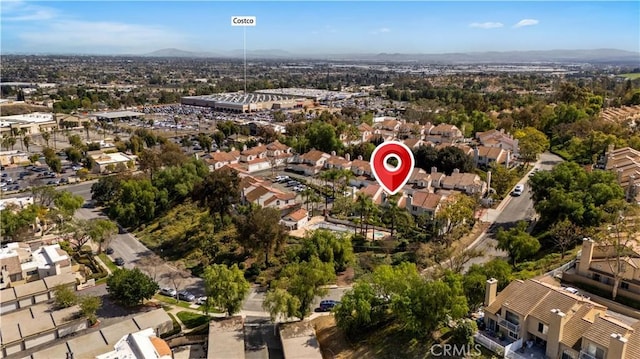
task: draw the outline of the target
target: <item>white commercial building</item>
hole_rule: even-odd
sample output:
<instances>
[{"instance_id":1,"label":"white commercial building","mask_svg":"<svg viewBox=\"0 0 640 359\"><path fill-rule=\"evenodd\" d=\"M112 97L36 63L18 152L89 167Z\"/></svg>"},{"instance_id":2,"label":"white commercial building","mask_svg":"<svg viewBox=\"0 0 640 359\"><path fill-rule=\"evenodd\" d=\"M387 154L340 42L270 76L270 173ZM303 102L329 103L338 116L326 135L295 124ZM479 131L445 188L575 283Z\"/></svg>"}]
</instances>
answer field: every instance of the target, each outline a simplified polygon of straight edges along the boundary
<instances>
[{"instance_id":1,"label":"white commercial building","mask_svg":"<svg viewBox=\"0 0 640 359\"><path fill-rule=\"evenodd\" d=\"M114 346L115 350L95 357L97 359L172 359L172 354L171 349L165 341L157 337L152 327L137 332L128 334L122 337Z\"/></svg>"},{"instance_id":2,"label":"white commercial building","mask_svg":"<svg viewBox=\"0 0 640 359\"><path fill-rule=\"evenodd\" d=\"M26 134L37 134L43 131L48 131L49 129L57 126L57 124L52 113L41 113L37 112L28 114L21 115L1 116L0 119L0 135L11 134L12 129L20 130L24 128L26 130Z\"/></svg>"}]
</instances>

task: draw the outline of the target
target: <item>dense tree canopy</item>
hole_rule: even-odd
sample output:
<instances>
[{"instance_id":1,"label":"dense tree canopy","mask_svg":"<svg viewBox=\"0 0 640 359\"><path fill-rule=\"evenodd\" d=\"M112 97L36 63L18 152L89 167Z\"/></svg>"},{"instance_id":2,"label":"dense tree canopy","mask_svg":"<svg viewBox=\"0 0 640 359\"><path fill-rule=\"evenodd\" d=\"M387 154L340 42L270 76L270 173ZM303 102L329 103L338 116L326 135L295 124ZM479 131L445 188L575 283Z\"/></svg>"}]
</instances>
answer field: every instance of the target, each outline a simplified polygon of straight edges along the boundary
<instances>
[{"instance_id":1,"label":"dense tree canopy","mask_svg":"<svg viewBox=\"0 0 640 359\"><path fill-rule=\"evenodd\" d=\"M152 298L159 288L158 284L151 278L142 272L137 268L131 270L124 268L117 268L107 279L107 290L112 298L126 306L134 306L142 303L143 300Z\"/></svg>"},{"instance_id":2,"label":"dense tree canopy","mask_svg":"<svg viewBox=\"0 0 640 359\"><path fill-rule=\"evenodd\" d=\"M535 208L540 215L543 223L550 224L567 218L577 225L586 226L594 226L600 224L604 219L606 209L623 199L624 192L616 180L616 175L609 171L603 171L597 170L588 172L578 164L571 162L563 162L550 171L539 171L529 179Z\"/></svg>"},{"instance_id":3,"label":"dense tree canopy","mask_svg":"<svg viewBox=\"0 0 640 359\"><path fill-rule=\"evenodd\" d=\"M213 307L223 309L230 316L238 312L241 308L244 300L250 289L250 285L244 277L244 272L235 264L229 268L225 265L213 265L206 268L203 276L207 298L205 305L208 311Z\"/></svg>"}]
</instances>

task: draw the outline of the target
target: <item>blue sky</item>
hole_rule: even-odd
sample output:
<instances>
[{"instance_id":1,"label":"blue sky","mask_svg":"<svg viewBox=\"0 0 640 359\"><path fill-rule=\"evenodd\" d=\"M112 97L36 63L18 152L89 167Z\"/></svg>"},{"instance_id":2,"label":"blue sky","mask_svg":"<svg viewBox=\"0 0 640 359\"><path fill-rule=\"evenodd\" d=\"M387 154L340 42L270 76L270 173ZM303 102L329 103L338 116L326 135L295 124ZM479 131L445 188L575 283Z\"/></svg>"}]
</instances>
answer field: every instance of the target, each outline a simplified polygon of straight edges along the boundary
<instances>
[{"instance_id":1,"label":"blue sky","mask_svg":"<svg viewBox=\"0 0 640 359\"><path fill-rule=\"evenodd\" d=\"M489 51L612 48L640 52L640 1L612 2L577 1L561 2L540 1L530 2L508 1L437 2L431 1L394 2L370 1L345 2L331 1L289 1L233 2L211 1L183 2L159 1L76 1L60 2L10 1L2 0L0 20L1 28L1 52L6 53L54 53L141 54L164 48L176 48L193 51L220 52L243 49L243 27L230 27L230 17L234 15L252 15L257 17L257 26L246 28L247 50L278 49L298 54L345 53L437 53Z\"/></svg>"}]
</instances>

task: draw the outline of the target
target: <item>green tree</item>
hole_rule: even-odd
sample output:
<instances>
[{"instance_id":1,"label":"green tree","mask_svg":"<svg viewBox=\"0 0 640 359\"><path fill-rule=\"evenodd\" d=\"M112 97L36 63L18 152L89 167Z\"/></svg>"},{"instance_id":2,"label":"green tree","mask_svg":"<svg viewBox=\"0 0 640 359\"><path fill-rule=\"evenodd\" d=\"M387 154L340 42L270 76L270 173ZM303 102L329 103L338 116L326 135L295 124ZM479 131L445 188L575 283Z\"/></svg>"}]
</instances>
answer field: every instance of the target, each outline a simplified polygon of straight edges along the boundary
<instances>
[{"instance_id":1,"label":"green tree","mask_svg":"<svg viewBox=\"0 0 640 359\"><path fill-rule=\"evenodd\" d=\"M31 137L29 136L24 136L23 139L24 148L25 146L28 153L29 152L29 148L32 143Z\"/></svg>"},{"instance_id":2,"label":"green tree","mask_svg":"<svg viewBox=\"0 0 640 359\"><path fill-rule=\"evenodd\" d=\"M107 290L112 298L126 306L135 306L142 303L143 300L152 298L159 288L158 284L151 278L143 273L137 268L131 270L124 268L117 268L107 279Z\"/></svg>"},{"instance_id":3,"label":"green tree","mask_svg":"<svg viewBox=\"0 0 640 359\"><path fill-rule=\"evenodd\" d=\"M443 204L440 210L436 213L435 220L439 225L440 231L439 235L443 239L447 246L451 245L453 241L458 239L467 232L473 222L476 205L475 199L467 195L459 193L454 195L447 202Z\"/></svg>"},{"instance_id":4,"label":"green tree","mask_svg":"<svg viewBox=\"0 0 640 359\"><path fill-rule=\"evenodd\" d=\"M64 285L59 285L54 288L54 303L55 307L59 309L66 308L70 307L78 303L78 298L75 291L71 287Z\"/></svg>"},{"instance_id":5,"label":"green tree","mask_svg":"<svg viewBox=\"0 0 640 359\"><path fill-rule=\"evenodd\" d=\"M301 248L298 253L299 258L304 261L307 261L314 257L318 258L323 262L332 264L336 273L343 272L349 266L355 264L355 257L350 235L339 235L331 231L322 229L318 229L307 233L301 244Z\"/></svg>"},{"instance_id":6,"label":"green tree","mask_svg":"<svg viewBox=\"0 0 640 359\"><path fill-rule=\"evenodd\" d=\"M561 258L564 259L566 251L576 245L583 236L583 230L579 227L566 218L560 221L553 224L549 230L549 232L553 239L556 246L561 252Z\"/></svg>"},{"instance_id":7,"label":"green tree","mask_svg":"<svg viewBox=\"0 0 640 359\"><path fill-rule=\"evenodd\" d=\"M281 314L286 318L290 318L298 316L298 312L301 305L299 298L295 297L285 289L277 288L270 290L266 295L263 304L263 308L269 312L272 321L276 321Z\"/></svg>"},{"instance_id":8,"label":"green tree","mask_svg":"<svg viewBox=\"0 0 640 359\"><path fill-rule=\"evenodd\" d=\"M41 135L44 141L45 141L46 147L49 147L50 133L48 132L42 132Z\"/></svg>"},{"instance_id":9,"label":"green tree","mask_svg":"<svg viewBox=\"0 0 640 359\"><path fill-rule=\"evenodd\" d=\"M239 311L246 296L249 292L250 286L245 278L242 270L235 264L230 268L225 265L220 265L216 264L205 268L203 277L205 285L205 290L207 297L206 307L208 312L211 306L224 309L229 316L233 315Z\"/></svg>"},{"instance_id":10,"label":"green tree","mask_svg":"<svg viewBox=\"0 0 640 359\"><path fill-rule=\"evenodd\" d=\"M166 190L161 191L154 187L148 179L129 179L121 183L120 195L117 202L112 203L110 210L111 215L121 224L127 226L136 225L154 219L158 209L164 209L168 202L168 196Z\"/></svg>"},{"instance_id":11,"label":"green tree","mask_svg":"<svg viewBox=\"0 0 640 359\"><path fill-rule=\"evenodd\" d=\"M34 164L39 160L40 156L41 155L35 154L33 154L29 156L29 160L31 164Z\"/></svg>"},{"instance_id":12,"label":"green tree","mask_svg":"<svg viewBox=\"0 0 640 359\"><path fill-rule=\"evenodd\" d=\"M527 128L515 131L514 138L518 140L520 158L528 162L535 162L540 154L549 149L550 142L546 135L542 132L532 127L525 127Z\"/></svg>"},{"instance_id":13,"label":"green tree","mask_svg":"<svg viewBox=\"0 0 640 359\"><path fill-rule=\"evenodd\" d=\"M76 195L70 192L65 190L66 191L59 191L54 199L54 203L59 212L64 216L68 218L72 217L76 210L80 209L85 200L80 195Z\"/></svg>"},{"instance_id":14,"label":"green tree","mask_svg":"<svg viewBox=\"0 0 640 359\"><path fill-rule=\"evenodd\" d=\"M530 257L537 253L541 246L538 240L527 232L528 223L525 221L520 221L515 227L505 231L503 228L499 228L496 237L498 243L497 248L509 252L514 266L520 261Z\"/></svg>"},{"instance_id":15,"label":"green tree","mask_svg":"<svg viewBox=\"0 0 640 359\"><path fill-rule=\"evenodd\" d=\"M223 216L228 212L231 205L239 202L240 196L240 190L239 186L240 182L236 171L226 167L209 173L204 179L195 186L192 195L193 199L197 201L201 207L208 208L211 214L218 214L222 223Z\"/></svg>"},{"instance_id":16,"label":"green tree","mask_svg":"<svg viewBox=\"0 0 640 359\"><path fill-rule=\"evenodd\" d=\"M117 202L120 196L121 186L123 179L118 176L103 176L99 178L98 182L94 183L91 187L92 200L93 200L100 204L108 204L113 201Z\"/></svg>"},{"instance_id":17,"label":"green tree","mask_svg":"<svg viewBox=\"0 0 640 359\"><path fill-rule=\"evenodd\" d=\"M502 198L504 196L509 192L519 177L516 171L509 170L506 166L494 162L490 164L490 169L492 173L491 180L491 187L495 190L496 194Z\"/></svg>"},{"instance_id":18,"label":"green tree","mask_svg":"<svg viewBox=\"0 0 640 359\"><path fill-rule=\"evenodd\" d=\"M501 259L494 259L482 265L473 264L464 276L463 281L464 290L470 307L475 308L479 307L484 301L484 295L486 287L486 282L488 279L495 278L498 282L498 290L503 289L512 280L512 269L508 262Z\"/></svg>"},{"instance_id":19,"label":"green tree","mask_svg":"<svg viewBox=\"0 0 640 359\"><path fill-rule=\"evenodd\" d=\"M372 284L365 281L358 281L353 286L342 298L340 304L336 307L335 312L336 324L340 328L350 337L354 340L359 334L367 333L377 327L387 319L389 315L388 304L386 298L377 294L375 289Z\"/></svg>"},{"instance_id":20,"label":"green tree","mask_svg":"<svg viewBox=\"0 0 640 359\"><path fill-rule=\"evenodd\" d=\"M258 250L265 256L265 266L270 266L269 257L283 246L286 234L286 228L280 223L280 211L274 208L256 206L251 208L250 212L245 216L238 216L236 221L238 229L239 240L243 244L245 248Z\"/></svg>"},{"instance_id":21,"label":"green tree","mask_svg":"<svg viewBox=\"0 0 640 359\"><path fill-rule=\"evenodd\" d=\"M616 175L609 171L598 171L588 172L578 164L571 162L564 162L559 164L550 171L539 171L529 179L535 209L540 215L540 222L546 225L550 225L555 222L567 219L579 226L596 226L602 223L606 216L605 209L613 203L621 201L624 197L624 191L617 182Z\"/></svg>"},{"instance_id":22,"label":"green tree","mask_svg":"<svg viewBox=\"0 0 640 359\"><path fill-rule=\"evenodd\" d=\"M437 167L438 171L450 175L456 168L461 172L472 172L474 167L472 158L461 150L462 149L452 146L448 146L438 150L438 160Z\"/></svg>"},{"instance_id":23,"label":"green tree","mask_svg":"<svg viewBox=\"0 0 640 359\"><path fill-rule=\"evenodd\" d=\"M294 316L302 319L310 313L311 305L316 296L326 295L327 291L323 286L335 280L335 274L331 263L324 263L316 257L313 257L308 261L290 263L283 268L277 280L271 283L271 289L267 297L273 299L275 294L272 292L278 289L286 291L293 297L297 299L300 304L296 310ZM279 308L274 309L272 308L268 309L272 315L277 314L276 309L281 309L281 306L276 306ZM270 300L269 303L280 303L280 301L274 302ZM285 315L288 313L280 313Z\"/></svg>"},{"instance_id":24,"label":"green tree","mask_svg":"<svg viewBox=\"0 0 640 359\"><path fill-rule=\"evenodd\" d=\"M80 298L79 303L80 301L80 307L82 315L86 317L89 321L91 325L95 324L97 321L97 317L96 312L100 309L102 305L102 301L100 297L86 296Z\"/></svg>"},{"instance_id":25,"label":"green tree","mask_svg":"<svg viewBox=\"0 0 640 359\"><path fill-rule=\"evenodd\" d=\"M337 135L335 128L332 124L318 121L312 123L304 135L308 141L310 147L322 151L329 153L333 151L341 150L342 144Z\"/></svg>"},{"instance_id":26,"label":"green tree","mask_svg":"<svg viewBox=\"0 0 640 359\"><path fill-rule=\"evenodd\" d=\"M201 182L208 174L209 170L205 163L200 160L192 159L188 162L184 163L180 166L173 166L167 167L160 171L153 177L152 182L156 188L161 191L165 190L168 194L169 200L178 203L182 202L193 190L197 183Z\"/></svg>"},{"instance_id":27,"label":"green tree","mask_svg":"<svg viewBox=\"0 0 640 359\"><path fill-rule=\"evenodd\" d=\"M98 244L98 255L102 252L103 248L108 247L109 243L118 232L118 228L116 224L110 220L106 219L94 219L89 222L88 234L94 242Z\"/></svg>"},{"instance_id":28,"label":"green tree","mask_svg":"<svg viewBox=\"0 0 640 359\"><path fill-rule=\"evenodd\" d=\"M75 134L68 137L68 140L71 146L77 149L82 151L85 149L86 145L82 140L80 136L76 134Z\"/></svg>"}]
</instances>

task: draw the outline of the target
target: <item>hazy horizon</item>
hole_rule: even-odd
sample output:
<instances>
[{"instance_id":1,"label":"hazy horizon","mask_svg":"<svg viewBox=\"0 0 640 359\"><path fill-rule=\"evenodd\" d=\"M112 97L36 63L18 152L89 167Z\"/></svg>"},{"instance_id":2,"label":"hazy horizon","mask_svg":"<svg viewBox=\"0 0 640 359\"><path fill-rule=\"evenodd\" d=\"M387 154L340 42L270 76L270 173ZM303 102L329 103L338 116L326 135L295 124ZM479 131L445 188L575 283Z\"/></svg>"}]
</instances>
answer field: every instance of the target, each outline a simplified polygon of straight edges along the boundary
<instances>
[{"instance_id":1,"label":"hazy horizon","mask_svg":"<svg viewBox=\"0 0 640 359\"><path fill-rule=\"evenodd\" d=\"M308 1L240 2L205 1L193 2L143 1L127 2L59 2L3 1L0 16L2 27L2 53L49 54L142 55L164 49L175 49L199 53L226 53L242 50L245 28L247 52L273 50L306 55L395 53L410 54L439 54L485 52L615 49L639 53L640 49L640 2L604 2L582 1L558 2L485 2L481 1L465 2L312 2ZM257 16L257 27L231 27L230 18L235 15Z\"/></svg>"}]
</instances>

